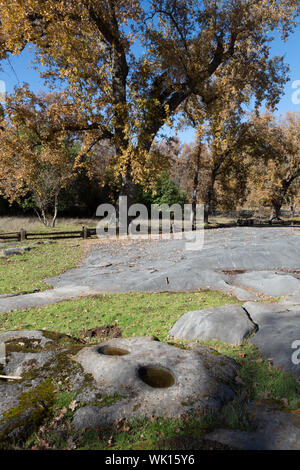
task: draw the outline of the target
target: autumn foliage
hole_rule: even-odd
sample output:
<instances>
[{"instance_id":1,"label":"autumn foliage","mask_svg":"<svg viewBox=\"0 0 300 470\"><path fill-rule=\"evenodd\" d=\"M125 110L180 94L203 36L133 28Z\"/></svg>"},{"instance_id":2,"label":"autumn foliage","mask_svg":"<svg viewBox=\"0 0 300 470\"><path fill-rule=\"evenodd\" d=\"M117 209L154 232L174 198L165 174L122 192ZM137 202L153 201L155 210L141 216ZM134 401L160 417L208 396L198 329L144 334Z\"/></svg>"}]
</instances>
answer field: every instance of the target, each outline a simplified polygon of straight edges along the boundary
<instances>
[{"instance_id":1,"label":"autumn foliage","mask_svg":"<svg viewBox=\"0 0 300 470\"><path fill-rule=\"evenodd\" d=\"M287 113L279 118L276 118L273 114L267 113L260 116L254 116L251 121L252 153L252 163L249 178L251 185L250 201L254 202L258 205L265 205L273 207L273 212L271 216L271 220L280 218L280 211L283 205L287 203L292 204L300 195L299 187L300 173L300 117L299 113Z\"/></svg>"},{"instance_id":2,"label":"autumn foliage","mask_svg":"<svg viewBox=\"0 0 300 470\"><path fill-rule=\"evenodd\" d=\"M228 96L238 110L253 99L257 108L264 102L274 108L287 80L287 68L281 57L269 55L273 32L279 31L284 40L293 29L299 12L299 0L238 0L225 2L184 0L0 0L0 58L4 60L12 54L19 54L30 45L33 49L36 63L46 84L56 91L43 98L33 96L27 87L18 88L5 110L6 120L2 128L7 165L3 170L2 182L13 174L12 183L19 193L26 186L32 190L33 186L28 183L39 165L52 159L60 188L65 185L74 168L73 148L76 138L81 142L80 153L75 160L81 164L104 140L114 151L113 169L116 181L120 183L120 193L128 195L129 203L137 201L137 185L154 185L154 180L167 168L167 161L153 147L153 143L165 126L172 125L177 115L189 100L197 100L199 112L208 115L218 109L218 100L223 96ZM10 102L20 103L26 115L25 121L18 111L9 110ZM9 186L5 184L4 193L9 197ZM21 162L28 161L28 169L22 168ZM36 123L39 110L43 110L39 118L41 125ZM59 173L64 166L66 175Z\"/></svg>"}]
</instances>

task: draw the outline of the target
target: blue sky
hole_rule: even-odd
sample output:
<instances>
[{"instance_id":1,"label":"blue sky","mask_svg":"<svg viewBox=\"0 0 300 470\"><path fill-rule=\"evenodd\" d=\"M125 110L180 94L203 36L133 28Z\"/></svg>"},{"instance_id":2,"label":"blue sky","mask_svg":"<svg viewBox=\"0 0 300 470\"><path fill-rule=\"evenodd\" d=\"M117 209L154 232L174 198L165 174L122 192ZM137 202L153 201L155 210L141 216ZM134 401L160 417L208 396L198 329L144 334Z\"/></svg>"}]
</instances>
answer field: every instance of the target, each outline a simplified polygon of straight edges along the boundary
<instances>
[{"instance_id":1,"label":"blue sky","mask_svg":"<svg viewBox=\"0 0 300 470\"><path fill-rule=\"evenodd\" d=\"M300 43L300 27L298 27L294 34L290 36L286 42L281 41L277 36L272 45L272 55L283 55L286 63L290 66L290 80L285 87L284 93L278 105L277 114L283 114L287 111L296 111L300 112L300 61L299 57ZM36 92L43 89L43 81L38 77L38 72L30 68L30 63L33 57L33 55L27 47L19 56L10 56L9 61L2 62L2 69L0 72L0 79L5 82L6 91L10 93L16 85L20 85L24 82L28 82L32 90ZM187 143L194 140L194 131L191 129L187 129L176 134L182 141ZM299 90L297 102L293 103L292 96ZM292 88L293 82L299 80L296 90Z\"/></svg>"},{"instance_id":2,"label":"blue sky","mask_svg":"<svg viewBox=\"0 0 300 470\"><path fill-rule=\"evenodd\" d=\"M296 31L285 43L279 39L275 40L272 46L272 51L273 55L283 55L285 58L285 63L290 66L290 73L289 71L290 80L285 87L285 93L283 97L282 97L278 106L278 113L281 114L285 113L287 111L295 111L300 112L300 103L296 104L293 103L292 98L293 94L296 90L292 88L292 83L297 80L300 80L300 60L299 56L300 46L300 27L298 27Z\"/></svg>"}]
</instances>

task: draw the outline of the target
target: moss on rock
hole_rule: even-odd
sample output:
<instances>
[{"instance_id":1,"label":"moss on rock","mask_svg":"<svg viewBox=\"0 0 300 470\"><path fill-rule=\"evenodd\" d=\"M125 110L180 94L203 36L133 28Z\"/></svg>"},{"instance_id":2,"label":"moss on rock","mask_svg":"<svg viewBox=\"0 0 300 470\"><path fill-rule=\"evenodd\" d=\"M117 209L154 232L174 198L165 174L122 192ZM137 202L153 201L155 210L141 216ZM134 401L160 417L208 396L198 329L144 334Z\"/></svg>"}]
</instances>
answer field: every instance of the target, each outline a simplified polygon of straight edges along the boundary
<instances>
[{"instance_id":1,"label":"moss on rock","mask_svg":"<svg viewBox=\"0 0 300 470\"><path fill-rule=\"evenodd\" d=\"M4 443L11 433L12 437L16 439L21 435L28 435L34 431L41 423L44 420L50 416L55 400L55 387L51 379L47 378L40 384L28 391L21 393L19 397L19 401L17 406L5 412L0 422L0 439Z\"/></svg>"}]
</instances>

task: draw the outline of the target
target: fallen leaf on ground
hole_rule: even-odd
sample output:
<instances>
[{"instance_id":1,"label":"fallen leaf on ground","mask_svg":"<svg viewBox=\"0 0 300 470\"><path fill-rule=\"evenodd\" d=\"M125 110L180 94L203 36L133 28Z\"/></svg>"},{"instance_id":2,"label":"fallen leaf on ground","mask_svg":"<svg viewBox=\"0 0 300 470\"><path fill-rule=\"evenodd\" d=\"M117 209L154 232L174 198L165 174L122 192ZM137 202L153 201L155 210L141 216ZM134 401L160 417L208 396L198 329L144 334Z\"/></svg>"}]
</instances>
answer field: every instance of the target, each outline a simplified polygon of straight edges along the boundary
<instances>
[{"instance_id":1,"label":"fallen leaf on ground","mask_svg":"<svg viewBox=\"0 0 300 470\"><path fill-rule=\"evenodd\" d=\"M74 400L69 404L69 409L72 411L74 411L77 406L77 402L78 401Z\"/></svg>"},{"instance_id":2,"label":"fallen leaf on ground","mask_svg":"<svg viewBox=\"0 0 300 470\"><path fill-rule=\"evenodd\" d=\"M237 383L245 385L245 383L238 375L237 377L236 375L235 380Z\"/></svg>"}]
</instances>

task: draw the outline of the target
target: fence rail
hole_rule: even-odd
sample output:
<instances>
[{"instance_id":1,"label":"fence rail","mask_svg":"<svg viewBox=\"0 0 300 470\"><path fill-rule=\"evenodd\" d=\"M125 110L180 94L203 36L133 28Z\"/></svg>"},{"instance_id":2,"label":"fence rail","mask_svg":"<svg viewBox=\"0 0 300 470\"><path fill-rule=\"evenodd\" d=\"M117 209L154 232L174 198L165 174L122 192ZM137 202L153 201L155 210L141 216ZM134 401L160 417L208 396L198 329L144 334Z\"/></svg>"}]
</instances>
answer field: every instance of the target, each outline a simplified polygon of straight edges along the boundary
<instances>
[{"instance_id":1,"label":"fence rail","mask_svg":"<svg viewBox=\"0 0 300 470\"><path fill-rule=\"evenodd\" d=\"M53 239L76 238L81 238L86 239L96 234L96 228L88 228L83 226L81 230L73 231L48 232L28 232L22 228L19 232L14 232L0 233L0 240L15 240L19 241L32 240L39 239L44 237Z\"/></svg>"}]
</instances>

